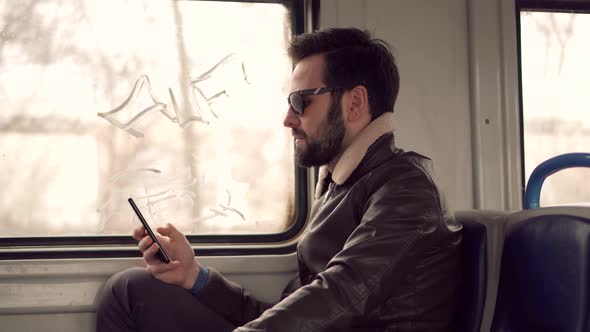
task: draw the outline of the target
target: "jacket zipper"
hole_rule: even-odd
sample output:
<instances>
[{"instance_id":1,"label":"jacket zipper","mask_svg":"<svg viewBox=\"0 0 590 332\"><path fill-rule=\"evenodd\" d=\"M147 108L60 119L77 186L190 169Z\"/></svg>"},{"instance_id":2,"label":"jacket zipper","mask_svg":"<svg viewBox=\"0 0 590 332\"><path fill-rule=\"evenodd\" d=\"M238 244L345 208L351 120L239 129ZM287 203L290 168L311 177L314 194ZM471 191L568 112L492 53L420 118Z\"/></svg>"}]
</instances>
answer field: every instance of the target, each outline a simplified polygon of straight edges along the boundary
<instances>
[{"instance_id":1,"label":"jacket zipper","mask_svg":"<svg viewBox=\"0 0 590 332\"><path fill-rule=\"evenodd\" d=\"M324 205L329 197L332 193L334 189L335 185L334 182L330 182L328 189L325 195L323 200L322 205Z\"/></svg>"}]
</instances>

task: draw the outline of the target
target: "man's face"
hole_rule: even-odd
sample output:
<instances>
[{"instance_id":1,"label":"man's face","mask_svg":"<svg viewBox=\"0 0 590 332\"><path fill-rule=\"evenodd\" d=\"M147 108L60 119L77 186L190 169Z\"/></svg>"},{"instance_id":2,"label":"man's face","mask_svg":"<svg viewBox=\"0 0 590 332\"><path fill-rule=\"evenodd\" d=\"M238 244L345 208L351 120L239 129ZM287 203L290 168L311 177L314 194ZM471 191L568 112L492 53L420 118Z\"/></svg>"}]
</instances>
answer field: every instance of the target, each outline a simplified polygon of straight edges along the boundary
<instances>
[{"instance_id":1,"label":"man's face","mask_svg":"<svg viewBox=\"0 0 590 332\"><path fill-rule=\"evenodd\" d=\"M303 96L304 106L303 116L297 116L290 107L284 121L284 125L292 129L292 133L296 140L296 158L299 164L304 167L325 165L336 158L341 152L343 138L346 132L341 109L340 98L331 98L339 92L332 92L323 94ZM295 91L325 87L322 79L324 63L322 56L316 55L301 60L294 69L291 81L291 91Z\"/></svg>"}]
</instances>

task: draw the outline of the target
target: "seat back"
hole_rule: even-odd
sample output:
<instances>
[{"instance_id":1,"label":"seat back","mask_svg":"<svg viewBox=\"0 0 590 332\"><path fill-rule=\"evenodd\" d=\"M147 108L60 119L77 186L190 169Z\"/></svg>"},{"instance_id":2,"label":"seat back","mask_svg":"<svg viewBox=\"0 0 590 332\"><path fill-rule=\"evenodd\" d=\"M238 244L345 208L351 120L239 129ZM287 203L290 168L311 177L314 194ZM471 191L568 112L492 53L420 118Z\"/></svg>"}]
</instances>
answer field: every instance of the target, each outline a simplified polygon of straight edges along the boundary
<instances>
[{"instance_id":1,"label":"seat back","mask_svg":"<svg viewBox=\"0 0 590 332\"><path fill-rule=\"evenodd\" d=\"M487 232L483 220L488 219L495 214L485 211L459 211L455 213L456 220L463 226L462 233L461 251L462 263L462 279L458 290L459 294L456 312L454 318L453 331L460 332L475 332L480 330L483 315L483 311L486 298L487 273L488 269L487 264Z\"/></svg>"},{"instance_id":2,"label":"seat back","mask_svg":"<svg viewBox=\"0 0 590 332\"><path fill-rule=\"evenodd\" d=\"M500 273L497 302L492 325L492 332L556 331L569 332L586 332L590 330L590 207L552 207L516 212L508 217Z\"/></svg>"}]
</instances>

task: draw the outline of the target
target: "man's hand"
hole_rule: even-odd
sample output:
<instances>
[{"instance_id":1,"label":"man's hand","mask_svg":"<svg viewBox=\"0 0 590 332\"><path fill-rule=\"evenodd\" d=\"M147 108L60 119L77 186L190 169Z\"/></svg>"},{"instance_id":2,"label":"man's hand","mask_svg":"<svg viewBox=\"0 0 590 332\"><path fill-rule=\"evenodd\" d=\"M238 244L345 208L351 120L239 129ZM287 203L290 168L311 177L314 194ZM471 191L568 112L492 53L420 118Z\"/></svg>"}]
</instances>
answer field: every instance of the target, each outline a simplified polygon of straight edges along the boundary
<instances>
[{"instance_id":1,"label":"man's hand","mask_svg":"<svg viewBox=\"0 0 590 332\"><path fill-rule=\"evenodd\" d=\"M198 276L199 270L199 265L194 256L194 252L185 236L172 225L168 223L166 226L158 227L157 232L161 235L156 235L158 240L170 257L171 261L168 265L158 259L156 254L159 249L158 244L153 241L141 225L133 231L133 238L139 241L139 250L143 253L143 257L147 265L148 271L156 278L167 283L178 285L187 289L191 289Z\"/></svg>"}]
</instances>

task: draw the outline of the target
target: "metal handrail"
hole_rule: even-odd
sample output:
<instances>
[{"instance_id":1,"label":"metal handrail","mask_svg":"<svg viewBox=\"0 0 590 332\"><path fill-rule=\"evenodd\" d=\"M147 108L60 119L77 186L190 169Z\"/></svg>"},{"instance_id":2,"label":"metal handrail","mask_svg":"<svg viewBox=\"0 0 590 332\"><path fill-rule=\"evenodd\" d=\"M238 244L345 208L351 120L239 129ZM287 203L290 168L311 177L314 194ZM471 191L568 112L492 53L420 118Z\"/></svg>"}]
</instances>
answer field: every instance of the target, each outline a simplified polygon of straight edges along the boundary
<instances>
[{"instance_id":1,"label":"metal handrail","mask_svg":"<svg viewBox=\"0 0 590 332\"><path fill-rule=\"evenodd\" d=\"M578 167L590 167L590 153L567 153L549 159L538 165L533 171L527 183L526 188L524 201L525 209L534 209L540 207L540 193L544 180L549 176L564 169Z\"/></svg>"}]
</instances>

